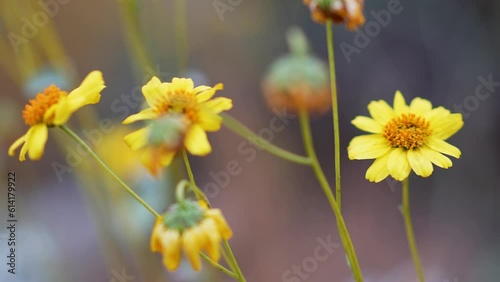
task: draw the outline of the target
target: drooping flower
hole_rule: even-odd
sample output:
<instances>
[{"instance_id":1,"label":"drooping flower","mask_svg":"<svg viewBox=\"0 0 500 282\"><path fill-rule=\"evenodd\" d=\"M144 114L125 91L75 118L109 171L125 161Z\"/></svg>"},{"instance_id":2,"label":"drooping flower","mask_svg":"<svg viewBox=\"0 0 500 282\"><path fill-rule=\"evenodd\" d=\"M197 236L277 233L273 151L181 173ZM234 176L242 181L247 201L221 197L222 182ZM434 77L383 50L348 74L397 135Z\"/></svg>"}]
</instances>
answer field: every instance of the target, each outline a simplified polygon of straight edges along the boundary
<instances>
[{"instance_id":1,"label":"drooping flower","mask_svg":"<svg viewBox=\"0 0 500 282\"><path fill-rule=\"evenodd\" d=\"M444 154L458 158L462 155L459 149L445 141L463 127L462 115L458 113L453 113L442 107L433 108L430 101L420 98L414 98L408 106L402 94L397 90L392 109L384 100L372 101L368 106L371 117L357 116L352 122L356 127L371 134L354 137L348 147L348 155L351 160L375 159L374 163L370 166L365 175L368 180L374 182L379 182L391 175L394 179L401 181L408 177L412 169L418 176L429 177L433 171L433 164L446 169L452 166L452 161Z\"/></svg>"},{"instance_id":2,"label":"drooping flower","mask_svg":"<svg viewBox=\"0 0 500 282\"><path fill-rule=\"evenodd\" d=\"M43 155L46 142L48 138L48 127L60 126L66 123L73 113L85 105L98 103L101 97L100 93L105 87L103 77L101 71L92 71L83 81L80 86L69 93L60 89L54 85L47 87L44 92L40 93L26 105L23 111L23 118L26 124L30 126L28 131L11 145L8 152L10 156L14 156L17 148L22 145L19 160L24 162L26 152L31 160L39 160Z\"/></svg>"},{"instance_id":3,"label":"drooping flower","mask_svg":"<svg viewBox=\"0 0 500 282\"><path fill-rule=\"evenodd\" d=\"M166 268L170 271L175 271L180 264L182 253L186 256L195 271L201 270L201 263L200 252L205 252L208 257L217 263L220 258L220 246L221 240L226 240L232 238L232 231L228 225L224 217L219 209L209 209L195 202L189 200L178 203L171 207L164 216L157 218L152 231L151 240L151 250L154 252L159 252L163 254L163 262Z\"/></svg>"},{"instance_id":4,"label":"drooping flower","mask_svg":"<svg viewBox=\"0 0 500 282\"><path fill-rule=\"evenodd\" d=\"M346 23L348 30L354 30L365 23L365 18L363 12L364 0L303 0L305 5L309 6L313 20L323 25L328 19L336 23Z\"/></svg>"},{"instance_id":5,"label":"drooping flower","mask_svg":"<svg viewBox=\"0 0 500 282\"><path fill-rule=\"evenodd\" d=\"M124 120L122 124L129 124L141 120L158 121L167 118L166 123L160 124L157 128L170 124L174 127L167 133L170 144L174 140L180 141L180 146L174 146L158 142L158 136L163 135L152 131L152 124L125 136L125 142L134 150L144 149L142 161L152 174L156 175L161 167L168 166L179 149L184 148L193 155L202 156L211 153L211 146L205 132L214 132L220 129L222 121L221 112L232 108L232 100L222 97L212 98L217 90L223 89L223 84L218 84L212 87L202 85L195 88L191 79L183 78L173 78L171 83L161 82L157 77L153 77L142 89L144 96L149 107L136 114L130 116Z\"/></svg>"}]
</instances>

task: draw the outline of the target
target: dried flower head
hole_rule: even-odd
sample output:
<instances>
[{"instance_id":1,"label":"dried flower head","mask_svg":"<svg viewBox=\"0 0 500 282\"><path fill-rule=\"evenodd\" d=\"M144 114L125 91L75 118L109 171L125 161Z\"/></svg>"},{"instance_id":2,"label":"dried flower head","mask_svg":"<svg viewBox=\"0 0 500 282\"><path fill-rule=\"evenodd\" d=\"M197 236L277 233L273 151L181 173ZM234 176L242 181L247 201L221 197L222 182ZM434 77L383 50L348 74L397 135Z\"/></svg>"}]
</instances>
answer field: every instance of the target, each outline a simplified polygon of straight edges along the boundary
<instances>
[{"instance_id":1,"label":"dried flower head","mask_svg":"<svg viewBox=\"0 0 500 282\"><path fill-rule=\"evenodd\" d=\"M364 0L304 0L304 2L310 9L313 20L323 25L328 20L341 24L345 23L348 29L353 30L364 24L365 20L363 13Z\"/></svg>"}]
</instances>

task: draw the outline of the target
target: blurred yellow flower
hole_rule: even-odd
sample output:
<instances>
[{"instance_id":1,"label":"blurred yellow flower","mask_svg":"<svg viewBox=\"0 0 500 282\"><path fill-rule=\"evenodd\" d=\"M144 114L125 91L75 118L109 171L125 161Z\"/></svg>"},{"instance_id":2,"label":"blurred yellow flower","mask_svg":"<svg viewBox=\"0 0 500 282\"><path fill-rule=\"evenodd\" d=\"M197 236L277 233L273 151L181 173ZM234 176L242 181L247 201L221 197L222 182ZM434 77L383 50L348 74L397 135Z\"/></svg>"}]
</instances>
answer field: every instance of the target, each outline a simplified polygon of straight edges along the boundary
<instances>
[{"instance_id":1,"label":"blurred yellow flower","mask_svg":"<svg viewBox=\"0 0 500 282\"><path fill-rule=\"evenodd\" d=\"M218 114L232 108L232 99L221 97L211 99L217 90L223 89L223 84L218 84L212 87L202 85L195 88L192 80L187 78L173 78L171 83L161 82L157 77L153 77L142 89L144 95L149 108L130 116L124 120L122 124L127 124L142 120L158 121L167 117L180 117L183 121L176 135L174 131L174 136L181 135L182 145L193 155L204 156L211 152L211 146L206 135L206 131L219 131L223 118ZM130 146L132 150L145 149L142 161L152 174L156 175L160 167L169 165L178 150L178 146L159 146L157 140L151 144L152 124L125 136L125 142ZM153 133L157 136L162 134Z\"/></svg>"},{"instance_id":2,"label":"blurred yellow flower","mask_svg":"<svg viewBox=\"0 0 500 282\"><path fill-rule=\"evenodd\" d=\"M26 152L31 160L39 160L43 155L46 142L48 138L48 127L64 125L74 112L85 105L98 103L101 97L100 93L105 87L103 77L101 71L93 71L85 78L80 86L69 93L66 92L53 85L46 88L43 93L39 93L34 99L30 100L23 111L23 118L26 124L30 126L26 134L15 141L10 147L8 151L10 156L14 156L17 148L23 144L19 157L19 161L24 161Z\"/></svg>"},{"instance_id":3,"label":"blurred yellow flower","mask_svg":"<svg viewBox=\"0 0 500 282\"><path fill-rule=\"evenodd\" d=\"M461 154L459 149L445 141L463 127L462 115L458 113L451 113L443 107L432 108L431 101L419 98L414 98L408 106L402 94L397 90L392 109L384 100L372 101L368 106L371 117L357 116L352 122L357 128L373 134L359 136L352 139L348 147L348 155L350 160L375 159L374 163L370 166L366 173L366 178L373 182L380 182L389 175L399 181L406 179L412 170L418 175L424 177L430 176L433 171L433 164L446 169L452 166L452 161L443 154L459 158Z\"/></svg>"},{"instance_id":4,"label":"blurred yellow flower","mask_svg":"<svg viewBox=\"0 0 500 282\"><path fill-rule=\"evenodd\" d=\"M173 208L163 217L157 219L153 228L151 239L151 250L154 252L159 252L163 254L163 262L166 268L170 271L175 271L178 267L180 263L182 250L195 271L201 270L201 263L200 252L205 252L209 258L216 262L220 260L220 246L221 240L226 240L232 237L232 231L228 225L224 217L219 209L206 209L195 202L185 201L173 206Z\"/></svg>"}]
</instances>

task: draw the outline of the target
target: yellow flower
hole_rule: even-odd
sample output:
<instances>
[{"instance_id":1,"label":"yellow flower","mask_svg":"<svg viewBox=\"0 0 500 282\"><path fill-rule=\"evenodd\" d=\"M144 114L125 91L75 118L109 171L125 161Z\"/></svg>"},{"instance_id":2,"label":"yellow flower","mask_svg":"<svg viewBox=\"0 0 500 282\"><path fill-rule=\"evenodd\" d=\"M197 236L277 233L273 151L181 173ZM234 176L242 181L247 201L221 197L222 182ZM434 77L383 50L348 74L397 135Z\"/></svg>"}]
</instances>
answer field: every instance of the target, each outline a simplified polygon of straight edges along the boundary
<instances>
[{"instance_id":1,"label":"yellow flower","mask_svg":"<svg viewBox=\"0 0 500 282\"><path fill-rule=\"evenodd\" d=\"M380 182L389 175L399 181L406 179L412 170L418 175L424 177L430 176L433 171L433 164L446 169L452 166L452 161L445 154L459 159L461 153L459 149L445 141L463 127L462 114L451 112L442 107L433 108L430 101L419 98L413 99L411 103L407 105L402 94L397 90L394 100L393 109L383 100L373 101L367 106L372 118L361 116L356 117L352 122L359 129L373 134L364 135L353 138L348 147L348 155L351 160L375 159L374 163L370 166L366 173L366 178L373 182Z\"/></svg>"},{"instance_id":2,"label":"yellow flower","mask_svg":"<svg viewBox=\"0 0 500 282\"><path fill-rule=\"evenodd\" d=\"M181 78L173 78L171 83L162 83L157 77L153 77L142 89L144 95L149 108L130 116L124 120L122 124L127 124L141 120L158 120L168 116L181 116L186 125L183 135L182 146L193 155L204 156L211 152L211 146L207 138L206 132L219 131L223 119L218 114L232 108L232 103L231 99L220 97L211 99L217 90L223 89L223 84L218 84L212 87L202 85L195 88L191 79ZM124 137L126 142L132 150L145 149L142 161L152 174L156 175L160 167L169 165L178 149L170 146L149 146L148 140L151 134L151 124Z\"/></svg>"},{"instance_id":3,"label":"yellow flower","mask_svg":"<svg viewBox=\"0 0 500 282\"><path fill-rule=\"evenodd\" d=\"M100 93L105 87L101 71L93 71L87 76L79 87L68 93L53 85L46 88L43 93L40 93L26 105L23 111L23 118L26 124L30 126L26 134L21 137L12 144L8 150L9 156L14 156L17 148L23 144L19 157L19 161L24 161L26 152L31 160L39 160L43 155L45 146L48 136L48 127L64 125L74 112L85 105L98 103L100 99Z\"/></svg>"},{"instance_id":4,"label":"yellow flower","mask_svg":"<svg viewBox=\"0 0 500 282\"><path fill-rule=\"evenodd\" d=\"M207 209L194 202L187 201L176 205L163 217L157 218L151 236L151 250L154 252L159 252L163 254L163 262L166 268L170 271L174 271L178 268L181 258L182 251L196 271L201 270L201 263L200 252L205 252L208 257L217 263L220 258L220 244L221 240L226 240L232 237L232 232L221 212L219 209Z\"/></svg>"}]
</instances>

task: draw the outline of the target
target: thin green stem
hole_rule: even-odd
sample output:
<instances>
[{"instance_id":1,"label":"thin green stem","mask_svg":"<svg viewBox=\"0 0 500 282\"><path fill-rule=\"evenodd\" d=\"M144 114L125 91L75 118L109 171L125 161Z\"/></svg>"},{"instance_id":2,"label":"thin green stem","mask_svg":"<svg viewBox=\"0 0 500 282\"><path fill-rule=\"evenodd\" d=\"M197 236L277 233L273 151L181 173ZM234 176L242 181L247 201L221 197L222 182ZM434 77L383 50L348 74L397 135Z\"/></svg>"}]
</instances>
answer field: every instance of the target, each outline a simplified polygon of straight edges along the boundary
<instances>
[{"instance_id":1,"label":"thin green stem","mask_svg":"<svg viewBox=\"0 0 500 282\"><path fill-rule=\"evenodd\" d=\"M178 68L179 72L186 72L188 65L188 50L189 46L188 42L187 19L187 13L186 0L174 0L174 10L175 12L173 16L174 18L176 53Z\"/></svg>"},{"instance_id":2,"label":"thin green stem","mask_svg":"<svg viewBox=\"0 0 500 282\"><path fill-rule=\"evenodd\" d=\"M216 268L220 270L229 276L235 279L238 279L237 275L230 270L226 268L218 263L210 259L206 254L202 253L200 253L201 257L211 264Z\"/></svg>"},{"instance_id":3,"label":"thin green stem","mask_svg":"<svg viewBox=\"0 0 500 282\"><path fill-rule=\"evenodd\" d=\"M240 282L246 282L246 281L242 273L237 261L227 240L223 240L224 244L224 247L227 252L228 256L224 256L226 260L231 267L234 271L230 276L236 279ZM194 175L190 165L189 159L185 150L183 150L184 161L190 180L192 190L194 191L196 195L201 197L205 200L209 207L212 207L208 199L205 195L201 189L199 189L195 183ZM221 267L216 267L219 268Z\"/></svg>"},{"instance_id":4,"label":"thin green stem","mask_svg":"<svg viewBox=\"0 0 500 282\"><path fill-rule=\"evenodd\" d=\"M403 210L402 210L405 223L406 230L408 242L415 269L419 280L419 282L423 282L425 281L423 272L417 248L412 225L410 212L409 195L409 178L406 178L403 182L402 194Z\"/></svg>"},{"instance_id":5,"label":"thin green stem","mask_svg":"<svg viewBox=\"0 0 500 282\"><path fill-rule=\"evenodd\" d=\"M276 156L294 163L305 165L310 165L311 163L310 158L298 155L299 154L292 153L276 146L266 140L253 132L237 120L230 116L226 114L220 114L223 118L223 124L229 129L238 135L246 139L251 143L256 146Z\"/></svg>"},{"instance_id":6,"label":"thin green stem","mask_svg":"<svg viewBox=\"0 0 500 282\"><path fill-rule=\"evenodd\" d=\"M97 154L74 132L64 125L60 126L60 128L71 137L92 155L93 158L109 173L124 189L150 212L157 217L161 216L151 207L138 195L122 180L115 174Z\"/></svg>"},{"instance_id":7,"label":"thin green stem","mask_svg":"<svg viewBox=\"0 0 500 282\"><path fill-rule=\"evenodd\" d=\"M232 250L227 240L224 240L224 246L229 256L230 261L227 262L233 267L237 277L236 279L240 282L246 282L246 280L240 268Z\"/></svg>"},{"instance_id":8,"label":"thin green stem","mask_svg":"<svg viewBox=\"0 0 500 282\"><path fill-rule=\"evenodd\" d=\"M333 117L334 145L335 171L336 199L338 206L341 211L341 197L340 164L340 141L339 118L338 102L337 93L335 65L332 22L329 19L326 24L327 38L328 51L330 75L331 94Z\"/></svg>"},{"instance_id":9,"label":"thin green stem","mask_svg":"<svg viewBox=\"0 0 500 282\"><path fill-rule=\"evenodd\" d=\"M319 182L322 189L325 194L335 215L340 236L349 262L350 268L353 274L355 281L362 282L363 278L356 254L354 247L339 208L329 184L319 163L314 147L309 121L309 117L307 111L303 110L300 113L300 122L302 135L305 149L311 161L311 166Z\"/></svg>"}]
</instances>

